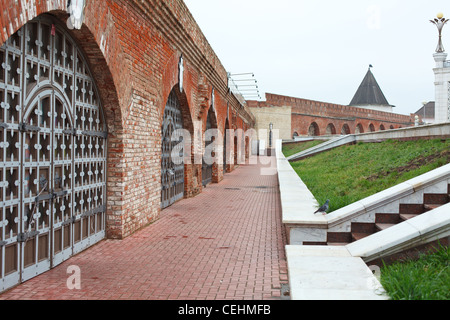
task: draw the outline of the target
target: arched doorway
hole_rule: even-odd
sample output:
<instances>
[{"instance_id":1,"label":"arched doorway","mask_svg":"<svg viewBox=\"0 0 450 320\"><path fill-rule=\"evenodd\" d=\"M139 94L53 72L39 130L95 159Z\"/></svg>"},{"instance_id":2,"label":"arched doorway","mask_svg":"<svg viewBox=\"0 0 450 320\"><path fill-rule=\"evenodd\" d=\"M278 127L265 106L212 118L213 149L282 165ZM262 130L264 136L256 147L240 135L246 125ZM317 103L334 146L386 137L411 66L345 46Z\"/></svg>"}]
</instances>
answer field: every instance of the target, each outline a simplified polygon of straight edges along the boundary
<instances>
[{"instance_id":1,"label":"arched doorway","mask_svg":"<svg viewBox=\"0 0 450 320\"><path fill-rule=\"evenodd\" d=\"M227 171L227 167L229 160L229 154L227 154L229 146L230 136L229 138L230 133L229 129L229 122L227 117L225 125L224 135L223 142L224 140L223 147L223 173L225 174Z\"/></svg>"},{"instance_id":2,"label":"arched doorway","mask_svg":"<svg viewBox=\"0 0 450 320\"><path fill-rule=\"evenodd\" d=\"M350 133L350 129L348 125L349 124L344 124L341 131L341 135L349 135Z\"/></svg>"},{"instance_id":3,"label":"arched doorway","mask_svg":"<svg viewBox=\"0 0 450 320\"><path fill-rule=\"evenodd\" d=\"M320 136L320 132L319 127L316 122L313 122L310 126L308 130L308 135L311 136Z\"/></svg>"},{"instance_id":4,"label":"arched doorway","mask_svg":"<svg viewBox=\"0 0 450 320\"><path fill-rule=\"evenodd\" d=\"M334 135L336 134L336 130L335 126L332 123L328 124L328 125L326 129L326 135Z\"/></svg>"},{"instance_id":5,"label":"arched doorway","mask_svg":"<svg viewBox=\"0 0 450 320\"><path fill-rule=\"evenodd\" d=\"M205 136L204 134L205 140L205 152L202 161L202 184L205 188L205 186L212 182L213 172L213 166L218 164L214 162L215 155L214 151L210 152L209 148L211 148L216 138L214 134L209 130L217 128L215 114L212 106L208 112L206 121ZM205 154L208 152L210 154Z\"/></svg>"},{"instance_id":6,"label":"arched doorway","mask_svg":"<svg viewBox=\"0 0 450 320\"><path fill-rule=\"evenodd\" d=\"M182 137L174 134L178 130L183 129L183 116L180 102L174 88L170 94L167 101L164 112L164 116L161 129L161 135L162 139L161 150L161 209L166 208L184 197L184 160L184 145L182 142ZM173 155L179 156L178 161L173 159Z\"/></svg>"},{"instance_id":7,"label":"arched doorway","mask_svg":"<svg viewBox=\"0 0 450 320\"><path fill-rule=\"evenodd\" d=\"M361 124L358 124L355 129L355 134L365 133L364 132L364 130Z\"/></svg>"},{"instance_id":8,"label":"arched doorway","mask_svg":"<svg viewBox=\"0 0 450 320\"><path fill-rule=\"evenodd\" d=\"M0 285L0 291L44 272L68 259L73 255L105 238L106 190L106 141L107 137L106 126L98 91L83 53L69 34L51 16L41 16L29 22L7 40L0 48L0 63L2 67L0 73L0 156L3 166L0 170L0 201L4 204L0 209Z\"/></svg>"}]
</instances>

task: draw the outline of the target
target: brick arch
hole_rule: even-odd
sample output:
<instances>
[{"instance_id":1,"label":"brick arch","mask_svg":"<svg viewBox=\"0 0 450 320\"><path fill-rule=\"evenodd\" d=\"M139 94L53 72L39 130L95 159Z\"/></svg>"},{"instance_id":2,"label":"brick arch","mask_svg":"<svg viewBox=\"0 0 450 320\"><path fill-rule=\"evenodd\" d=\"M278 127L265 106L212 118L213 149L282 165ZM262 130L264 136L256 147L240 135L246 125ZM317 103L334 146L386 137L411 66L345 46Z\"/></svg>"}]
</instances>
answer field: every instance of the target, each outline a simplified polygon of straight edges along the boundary
<instances>
[{"instance_id":1,"label":"brick arch","mask_svg":"<svg viewBox=\"0 0 450 320\"><path fill-rule=\"evenodd\" d=\"M184 85L182 94L180 91L179 84L179 63L181 55L182 54L174 53L169 60L164 68L161 83L161 87L160 96L157 102L158 106L159 114L159 119L161 123L164 116L164 111L166 103L172 90L175 90L178 98L183 98L186 100L186 104L182 106L183 112L187 112L190 114L190 118L194 118L193 117L190 107L189 109L190 104L188 103L186 93L185 95L186 86ZM189 108L186 111L185 107Z\"/></svg>"},{"instance_id":2,"label":"brick arch","mask_svg":"<svg viewBox=\"0 0 450 320\"><path fill-rule=\"evenodd\" d=\"M384 125L382 123L380 126L380 131L385 131L386 129Z\"/></svg>"},{"instance_id":3,"label":"brick arch","mask_svg":"<svg viewBox=\"0 0 450 320\"><path fill-rule=\"evenodd\" d=\"M375 132L376 131L375 127L373 123L370 123L368 127L368 132Z\"/></svg>"},{"instance_id":4,"label":"brick arch","mask_svg":"<svg viewBox=\"0 0 450 320\"><path fill-rule=\"evenodd\" d=\"M27 10L23 13L23 6L18 1L0 0L0 7L6 11L0 13L3 17L3 21L0 18L0 22L8 22L0 24L0 44L2 44L27 23L42 14L51 12L54 13L66 13L66 1L52 1L48 3L35 3L38 1L21 1L23 2L27 2L26 6Z\"/></svg>"},{"instance_id":5,"label":"brick arch","mask_svg":"<svg viewBox=\"0 0 450 320\"><path fill-rule=\"evenodd\" d=\"M355 132L356 134L363 133L364 133L364 129L361 123L358 123L355 128Z\"/></svg>"},{"instance_id":6,"label":"brick arch","mask_svg":"<svg viewBox=\"0 0 450 320\"><path fill-rule=\"evenodd\" d=\"M232 145L231 140L232 136L230 130L231 128L230 123L228 117L225 120L223 135L224 135L224 142L223 146L224 146L223 152L224 162L223 167L224 165L224 173L230 173L232 170L233 166L231 163L231 158L230 156L232 152L231 147Z\"/></svg>"},{"instance_id":7,"label":"brick arch","mask_svg":"<svg viewBox=\"0 0 450 320\"><path fill-rule=\"evenodd\" d=\"M84 24L80 30L68 30L66 23L67 15L65 11L65 7L61 7L65 2L58 2L52 1L45 4L33 2L28 5L29 10L26 15L19 17L10 17L13 22L10 27L4 29L8 31L2 34L1 42L3 43L11 36L26 24L39 16L44 16L69 34L76 43L78 48L82 53L90 70L92 78L95 81L102 107L108 131L107 164L108 162L107 180L113 179L122 173L122 170L115 165L121 162L120 154L122 149L114 147L123 145L123 135L122 116L123 114L113 75L103 54L92 30L88 25ZM107 217L106 222L106 234L108 238L121 238L122 229L115 227L116 221L122 218L112 214L112 207L111 203L115 201L122 202L124 197L115 195L108 198L106 213ZM6 7L17 6L10 12L21 12L22 10L17 3L2 1L2 7ZM114 211L119 211L117 207Z\"/></svg>"},{"instance_id":8,"label":"brick arch","mask_svg":"<svg viewBox=\"0 0 450 320\"><path fill-rule=\"evenodd\" d=\"M351 134L349 125L348 124L344 124L342 127L341 132L342 135L347 135Z\"/></svg>"},{"instance_id":9,"label":"brick arch","mask_svg":"<svg viewBox=\"0 0 450 320\"><path fill-rule=\"evenodd\" d=\"M311 136L320 136L320 130L318 124L315 122L313 122L309 127L308 131L308 135Z\"/></svg>"},{"instance_id":10,"label":"brick arch","mask_svg":"<svg viewBox=\"0 0 450 320\"><path fill-rule=\"evenodd\" d=\"M195 153L195 144L194 140L196 134L202 134L199 132L195 133L194 123L193 122L195 110L195 106L191 99L192 95L192 90L197 90L187 81L188 75L188 66L189 62L183 59L183 65L184 69L183 76L183 90L181 93L179 80L180 70L179 66L181 55L179 52L174 52L166 64L162 74L160 89L160 96L157 100L157 109L159 112L159 123L161 124L163 120L165 107L170 94L173 90L175 92L181 107L183 120L183 128L189 132L191 139L190 148L189 152L191 156L191 161L186 163L184 172L185 176L185 191L184 197L189 198L201 193L201 160L197 159ZM162 141L160 135L158 141ZM159 147L158 152L162 152Z\"/></svg>"},{"instance_id":11,"label":"brick arch","mask_svg":"<svg viewBox=\"0 0 450 320\"><path fill-rule=\"evenodd\" d=\"M221 137L220 136L220 132L218 128L217 111L217 109L211 104L207 111L205 109L205 114L202 120L203 136L202 143L202 147L204 148L206 144L205 136L206 132L207 124L207 118L209 117L211 125L211 129L216 129L216 136L212 138L215 140L216 146L220 141ZM218 183L220 178L219 169L217 161L216 160L212 166L212 182L214 183Z\"/></svg>"},{"instance_id":12,"label":"brick arch","mask_svg":"<svg viewBox=\"0 0 450 320\"><path fill-rule=\"evenodd\" d=\"M65 2L52 1L39 4L33 1L27 4L28 11L26 15L22 15L14 17L10 16L11 25L5 26L0 24L0 28L6 32L1 33L0 43L2 44L11 36L30 21L39 16L44 15L52 19L68 32L72 38L76 41L84 56L99 90L99 94L102 101L109 132L120 132L122 129L122 112L113 75L101 50L99 44L92 30L96 30L92 26L84 24L81 30L68 30L66 26L67 15L66 11ZM11 1L1 0L1 8L10 8L10 12L22 12L22 8L17 2L11 3Z\"/></svg>"},{"instance_id":13,"label":"brick arch","mask_svg":"<svg viewBox=\"0 0 450 320\"><path fill-rule=\"evenodd\" d=\"M336 135L336 128L334 124L333 123L329 123L327 126L325 131L327 135Z\"/></svg>"},{"instance_id":14,"label":"brick arch","mask_svg":"<svg viewBox=\"0 0 450 320\"><path fill-rule=\"evenodd\" d=\"M188 151L190 155L190 161L186 161L185 165L184 174L185 184L184 197L187 198L193 197L201 192L201 165L196 164L196 161L194 151L194 126L191 115L188 99L184 90L180 92L179 84L177 82L173 87L171 91L175 92L181 108L183 121L183 129L188 131L191 139L190 144L190 150L184 150L186 155L186 151ZM158 140L161 141L161 136ZM163 118L161 118L161 124ZM159 153L161 148L159 148Z\"/></svg>"}]
</instances>

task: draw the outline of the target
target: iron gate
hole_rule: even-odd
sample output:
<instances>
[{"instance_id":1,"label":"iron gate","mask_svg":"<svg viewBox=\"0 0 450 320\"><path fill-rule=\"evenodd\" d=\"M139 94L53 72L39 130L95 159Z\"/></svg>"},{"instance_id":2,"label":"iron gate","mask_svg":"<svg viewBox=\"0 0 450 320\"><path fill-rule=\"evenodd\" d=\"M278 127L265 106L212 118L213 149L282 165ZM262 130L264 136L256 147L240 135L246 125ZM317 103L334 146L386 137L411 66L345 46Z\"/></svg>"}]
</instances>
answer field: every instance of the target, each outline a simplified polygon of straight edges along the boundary
<instances>
[{"instance_id":1,"label":"iron gate","mask_svg":"<svg viewBox=\"0 0 450 320\"><path fill-rule=\"evenodd\" d=\"M165 109L161 132L162 132L162 146L161 169L161 207L163 210L184 197L184 161L175 161L172 157L173 154L178 154L180 158L178 159L183 159L184 155L184 147L180 140L182 137L176 135L176 130L183 128L182 112L179 101L174 90L172 91L169 96Z\"/></svg>"},{"instance_id":2,"label":"iron gate","mask_svg":"<svg viewBox=\"0 0 450 320\"><path fill-rule=\"evenodd\" d=\"M74 40L48 17L44 16L31 21L8 39L0 49L0 200L0 291L44 272L105 237L106 167L106 132L98 94L86 63Z\"/></svg>"},{"instance_id":3,"label":"iron gate","mask_svg":"<svg viewBox=\"0 0 450 320\"><path fill-rule=\"evenodd\" d=\"M226 121L223 138L223 171L224 175L226 174L227 170L227 164L228 160L227 153L227 149L229 148L228 143L229 136L228 138L229 131L228 118Z\"/></svg>"},{"instance_id":4,"label":"iron gate","mask_svg":"<svg viewBox=\"0 0 450 320\"><path fill-rule=\"evenodd\" d=\"M210 183L211 183L212 179L213 164L211 162L211 157L209 154L209 161L205 161L205 156L203 157L202 166L202 182L203 186L205 186ZM211 107L207 115L207 119L205 132L206 132L212 128L212 119L211 119L214 115ZM214 142L211 136L206 134L205 135L205 150Z\"/></svg>"}]
</instances>

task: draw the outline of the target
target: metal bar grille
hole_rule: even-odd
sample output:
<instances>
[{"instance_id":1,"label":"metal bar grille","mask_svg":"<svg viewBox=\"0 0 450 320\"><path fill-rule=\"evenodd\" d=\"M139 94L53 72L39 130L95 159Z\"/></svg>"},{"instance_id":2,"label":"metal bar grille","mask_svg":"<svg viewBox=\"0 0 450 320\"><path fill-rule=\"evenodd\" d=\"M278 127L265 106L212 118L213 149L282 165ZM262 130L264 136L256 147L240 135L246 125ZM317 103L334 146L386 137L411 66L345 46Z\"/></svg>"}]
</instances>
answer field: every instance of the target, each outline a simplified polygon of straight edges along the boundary
<instances>
[{"instance_id":1,"label":"metal bar grille","mask_svg":"<svg viewBox=\"0 0 450 320\"><path fill-rule=\"evenodd\" d=\"M205 160L205 157L203 157L202 166L202 182L203 186L205 186L210 183L211 183L212 179L212 177L213 165ZM208 113L205 132L211 129L212 129L212 119L211 119L214 115L211 107ZM210 137L209 139L205 139L205 151L213 142L213 141Z\"/></svg>"},{"instance_id":2,"label":"metal bar grille","mask_svg":"<svg viewBox=\"0 0 450 320\"><path fill-rule=\"evenodd\" d=\"M177 201L183 198L184 194L184 163L178 164L175 163L172 158L172 153L175 151L179 152L180 156L184 154L183 144L176 140L174 133L175 130L182 129L183 127L182 113L179 101L174 91L173 90L169 96L165 109L162 130L162 147L161 170L161 208L163 209L168 207Z\"/></svg>"},{"instance_id":3,"label":"metal bar grille","mask_svg":"<svg viewBox=\"0 0 450 320\"><path fill-rule=\"evenodd\" d=\"M50 17L43 16L28 23L8 40L0 49L0 148L0 201L2 205L0 212L0 291L33 277L64 261L74 254L103 239L105 235L105 211L106 197L106 128L98 94L83 55L74 41L58 24L53 35L51 30L54 24Z\"/></svg>"}]
</instances>

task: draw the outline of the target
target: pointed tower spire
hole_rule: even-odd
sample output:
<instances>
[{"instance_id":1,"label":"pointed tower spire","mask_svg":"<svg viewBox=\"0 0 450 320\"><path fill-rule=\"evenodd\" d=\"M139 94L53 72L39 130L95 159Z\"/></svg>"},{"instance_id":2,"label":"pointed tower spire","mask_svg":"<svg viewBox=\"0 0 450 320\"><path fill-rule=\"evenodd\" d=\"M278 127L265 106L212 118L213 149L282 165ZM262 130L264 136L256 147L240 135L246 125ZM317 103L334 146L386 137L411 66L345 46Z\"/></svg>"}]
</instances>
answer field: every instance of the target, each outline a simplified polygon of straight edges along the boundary
<instances>
[{"instance_id":1,"label":"pointed tower spire","mask_svg":"<svg viewBox=\"0 0 450 320\"><path fill-rule=\"evenodd\" d=\"M358 89L351 102L350 106L360 107L363 108L377 110L381 111L392 112L393 106L389 104L386 98L376 80L371 70L373 67L370 63L367 73Z\"/></svg>"}]
</instances>

